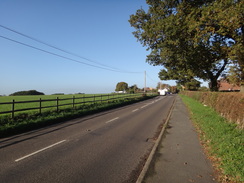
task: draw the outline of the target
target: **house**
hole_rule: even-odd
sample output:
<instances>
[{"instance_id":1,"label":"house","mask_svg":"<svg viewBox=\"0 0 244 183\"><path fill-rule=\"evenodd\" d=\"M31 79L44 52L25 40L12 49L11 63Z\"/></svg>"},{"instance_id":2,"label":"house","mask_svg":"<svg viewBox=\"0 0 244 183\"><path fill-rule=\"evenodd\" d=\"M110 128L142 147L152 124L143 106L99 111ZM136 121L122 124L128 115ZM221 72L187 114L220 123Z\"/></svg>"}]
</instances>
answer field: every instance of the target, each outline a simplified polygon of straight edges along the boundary
<instances>
[{"instance_id":1,"label":"house","mask_svg":"<svg viewBox=\"0 0 244 183\"><path fill-rule=\"evenodd\" d=\"M224 92L232 91L239 92L240 90L240 86L234 85L227 82L226 80L222 79L218 81L219 89L217 90Z\"/></svg>"}]
</instances>

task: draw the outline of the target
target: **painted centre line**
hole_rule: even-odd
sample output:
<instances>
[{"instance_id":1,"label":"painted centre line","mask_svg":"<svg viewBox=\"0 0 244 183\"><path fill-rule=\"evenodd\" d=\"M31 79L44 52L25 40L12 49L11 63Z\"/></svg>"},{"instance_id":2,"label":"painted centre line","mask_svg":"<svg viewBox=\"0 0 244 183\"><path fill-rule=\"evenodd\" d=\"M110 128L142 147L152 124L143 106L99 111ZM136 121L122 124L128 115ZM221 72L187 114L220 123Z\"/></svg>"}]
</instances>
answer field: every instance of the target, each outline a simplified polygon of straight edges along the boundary
<instances>
[{"instance_id":1,"label":"painted centre line","mask_svg":"<svg viewBox=\"0 0 244 183\"><path fill-rule=\"evenodd\" d=\"M63 140L61 141L60 141L56 143L51 145L39 150L27 155L15 160L15 162L17 162L29 157L41 152L48 149L53 147L66 141L67 140Z\"/></svg>"},{"instance_id":2,"label":"painted centre line","mask_svg":"<svg viewBox=\"0 0 244 183\"><path fill-rule=\"evenodd\" d=\"M104 123L110 123L120 118L118 117L115 118L110 120Z\"/></svg>"},{"instance_id":3,"label":"painted centre line","mask_svg":"<svg viewBox=\"0 0 244 183\"><path fill-rule=\"evenodd\" d=\"M138 107L137 109L135 109L131 112L135 112L139 110Z\"/></svg>"},{"instance_id":4,"label":"painted centre line","mask_svg":"<svg viewBox=\"0 0 244 183\"><path fill-rule=\"evenodd\" d=\"M141 109L147 107L149 105L147 104L143 106L142 105Z\"/></svg>"}]
</instances>

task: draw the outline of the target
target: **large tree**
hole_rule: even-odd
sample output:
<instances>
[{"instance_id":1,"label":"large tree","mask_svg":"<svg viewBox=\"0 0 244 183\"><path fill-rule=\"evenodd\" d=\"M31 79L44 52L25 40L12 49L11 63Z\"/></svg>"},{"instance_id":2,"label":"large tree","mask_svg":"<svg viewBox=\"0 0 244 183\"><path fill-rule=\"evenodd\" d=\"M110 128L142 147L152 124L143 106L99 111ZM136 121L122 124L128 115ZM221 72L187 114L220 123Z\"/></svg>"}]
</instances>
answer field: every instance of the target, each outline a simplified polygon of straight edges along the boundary
<instances>
[{"instance_id":1,"label":"large tree","mask_svg":"<svg viewBox=\"0 0 244 183\"><path fill-rule=\"evenodd\" d=\"M230 68L236 68L229 71L232 73L235 71L237 73L233 74L239 77L239 83L235 83L242 85L242 92L244 92L244 30L244 4L243 0L216 0L202 7L195 10L195 14L193 17L194 22L191 22L189 26L191 30L196 32L195 39L199 39L200 38L206 42L211 45L212 43L212 38L216 38L220 41L217 41L218 53L223 53L227 54L226 59L228 59L231 66ZM201 15L197 17L196 14Z\"/></svg>"},{"instance_id":2,"label":"large tree","mask_svg":"<svg viewBox=\"0 0 244 183\"><path fill-rule=\"evenodd\" d=\"M128 90L128 84L125 82L120 82L118 83L117 83L115 91L124 91Z\"/></svg>"},{"instance_id":3,"label":"large tree","mask_svg":"<svg viewBox=\"0 0 244 183\"><path fill-rule=\"evenodd\" d=\"M193 0L186 0L182 1L176 0L146 0L149 7L147 12L142 9L137 10L136 14L132 15L131 16L129 21L132 27L136 29L133 33L136 38L152 52L147 57L147 63L154 65L160 65L164 66L159 75L162 80L175 79L179 81L190 81L195 78L200 78L209 81L211 90L217 90L217 80L221 74L225 71L227 65L243 56L233 57L235 52L242 56L241 41L240 36L243 36L243 30L237 28L238 26L232 26L230 34L236 36L236 39L232 38L226 36L227 28L222 28L220 32L213 31L213 26L228 27L228 23L226 24L217 22L224 19L228 22L228 17L224 17L224 13L222 11L228 7L224 6L217 6L219 2L224 5L224 1L218 0L207 0L203 1ZM230 2L233 7L237 7L236 9L241 10L241 2L236 0L226 0ZM234 10L231 12L238 17L241 11L234 12ZM219 14L211 18L210 12ZM242 26L240 19L237 24ZM220 10L216 11L217 8Z\"/></svg>"}]
</instances>

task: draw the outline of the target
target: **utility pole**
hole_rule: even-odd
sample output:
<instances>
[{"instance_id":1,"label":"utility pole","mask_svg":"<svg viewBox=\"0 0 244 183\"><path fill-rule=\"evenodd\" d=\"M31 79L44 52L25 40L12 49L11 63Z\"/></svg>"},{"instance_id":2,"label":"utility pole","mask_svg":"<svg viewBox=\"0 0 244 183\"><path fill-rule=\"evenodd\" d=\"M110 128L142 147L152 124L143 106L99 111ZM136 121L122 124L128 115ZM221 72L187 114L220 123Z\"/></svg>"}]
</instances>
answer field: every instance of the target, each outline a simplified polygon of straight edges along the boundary
<instances>
[{"instance_id":1,"label":"utility pole","mask_svg":"<svg viewBox=\"0 0 244 183\"><path fill-rule=\"evenodd\" d=\"M146 93L146 71L144 71L144 93Z\"/></svg>"}]
</instances>

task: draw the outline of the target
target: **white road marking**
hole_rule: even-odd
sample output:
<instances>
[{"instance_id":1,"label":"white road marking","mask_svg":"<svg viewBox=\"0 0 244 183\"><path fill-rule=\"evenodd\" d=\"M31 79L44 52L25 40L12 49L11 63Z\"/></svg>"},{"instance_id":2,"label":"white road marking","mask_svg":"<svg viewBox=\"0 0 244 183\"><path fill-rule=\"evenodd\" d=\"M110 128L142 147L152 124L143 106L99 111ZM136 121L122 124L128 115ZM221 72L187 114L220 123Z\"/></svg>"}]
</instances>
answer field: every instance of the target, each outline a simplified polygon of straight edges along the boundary
<instances>
[{"instance_id":1,"label":"white road marking","mask_svg":"<svg viewBox=\"0 0 244 183\"><path fill-rule=\"evenodd\" d=\"M104 123L110 123L120 118L118 117L115 118L110 120Z\"/></svg>"},{"instance_id":2,"label":"white road marking","mask_svg":"<svg viewBox=\"0 0 244 183\"><path fill-rule=\"evenodd\" d=\"M27 155L15 160L15 162L17 162L29 157L41 152L48 149L53 147L66 141L67 140L63 140L61 141L60 141L56 143L51 145L39 150Z\"/></svg>"},{"instance_id":3,"label":"white road marking","mask_svg":"<svg viewBox=\"0 0 244 183\"><path fill-rule=\"evenodd\" d=\"M139 110L138 107L137 109L135 109L131 112L135 112Z\"/></svg>"},{"instance_id":4,"label":"white road marking","mask_svg":"<svg viewBox=\"0 0 244 183\"><path fill-rule=\"evenodd\" d=\"M150 103L148 103L145 105L139 108L141 108L141 109L153 104L159 101L160 100L162 99L157 99L159 100L155 100Z\"/></svg>"},{"instance_id":5,"label":"white road marking","mask_svg":"<svg viewBox=\"0 0 244 183\"><path fill-rule=\"evenodd\" d=\"M142 105L141 109L147 107L149 105L147 104L143 106Z\"/></svg>"}]
</instances>

